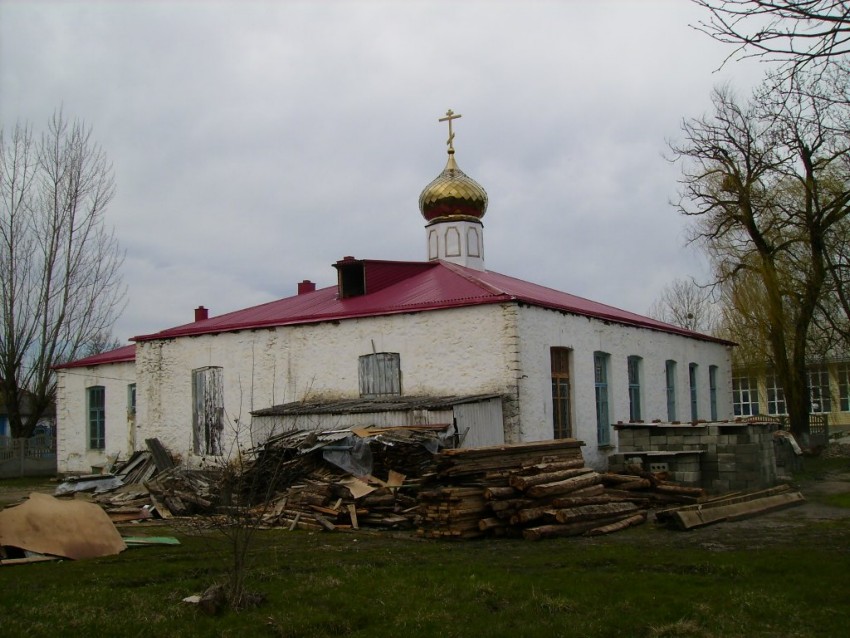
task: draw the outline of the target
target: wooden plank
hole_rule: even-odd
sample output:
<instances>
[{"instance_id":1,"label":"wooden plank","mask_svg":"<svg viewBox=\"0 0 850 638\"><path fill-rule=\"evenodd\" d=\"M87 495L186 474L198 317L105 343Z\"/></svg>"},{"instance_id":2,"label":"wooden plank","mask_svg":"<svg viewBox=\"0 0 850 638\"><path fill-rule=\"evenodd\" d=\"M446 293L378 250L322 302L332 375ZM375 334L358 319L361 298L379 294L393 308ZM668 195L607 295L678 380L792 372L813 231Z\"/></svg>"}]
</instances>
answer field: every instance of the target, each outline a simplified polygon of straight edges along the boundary
<instances>
[{"instance_id":1,"label":"wooden plank","mask_svg":"<svg viewBox=\"0 0 850 638\"><path fill-rule=\"evenodd\" d=\"M325 529L329 531L334 531L336 528L336 526L323 516L318 513L313 515L316 521Z\"/></svg>"},{"instance_id":2,"label":"wooden plank","mask_svg":"<svg viewBox=\"0 0 850 638\"><path fill-rule=\"evenodd\" d=\"M719 522L739 520L802 504L806 501L801 492L790 492L768 496L746 501L740 501L728 503L712 503L710 507L676 510L669 512L669 518L679 529L687 530L714 524Z\"/></svg>"},{"instance_id":3,"label":"wooden plank","mask_svg":"<svg viewBox=\"0 0 850 638\"><path fill-rule=\"evenodd\" d=\"M174 467L173 461L165 448L157 438L152 438L144 440L153 457L156 467L159 472L163 472Z\"/></svg>"},{"instance_id":4,"label":"wooden plank","mask_svg":"<svg viewBox=\"0 0 850 638\"><path fill-rule=\"evenodd\" d=\"M646 519L646 512L642 512L625 518L617 522L594 528L585 532L585 536L594 536L607 534L622 530L626 528L644 523Z\"/></svg>"},{"instance_id":5,"label":"wooden plank","mask_svg":"<svg viewBox=\"0 0 850 638\"><path fill-rule=\"evenodd\" d=\"M512 487L524 491L533 486L547 483L551 483L591 473L594 471L590 468L581 467L583 468L568 469L552 472L538 474L530 476L514 476L510 478L509 482Z\"/></svg>"},{"instance_id":6,"label":"wooden plank","mask_svg":"<svg viewBox=\"0 0 850 638\"><path fill-rule=\"evenodd\" d=\"M347 509L349 513L351 524L354 529L359 529L357 514L356 506L353 504L348 504Z\"/></svg>"},{"instance_id":7,"label":"wooden plank","mask_svg":"<svg viewBox=\"0 0 850 638\"><path fill-rule=\"evenodd\" d=\"M565 479L565 480L533 486L526 491L527 495L533 498L538 498L548 496L552 496L566 493L597 484L601 482L601 477L598 473L592 472L577 477Z\"/></svg>"},{"instance_id":8,"label":"wooden plank","mask_svg":"<svg viewBox=\"0 0 850 638\"><path fill-rule=\"evenodd\" d=\"M594 505L588 505L556 510L555 515L556 520L562 524L567 524L581 521L601 519L617 515L631 514L638 510L636 504L626 502L624 503L614 503Z\"/></svg>"}]
</instances>

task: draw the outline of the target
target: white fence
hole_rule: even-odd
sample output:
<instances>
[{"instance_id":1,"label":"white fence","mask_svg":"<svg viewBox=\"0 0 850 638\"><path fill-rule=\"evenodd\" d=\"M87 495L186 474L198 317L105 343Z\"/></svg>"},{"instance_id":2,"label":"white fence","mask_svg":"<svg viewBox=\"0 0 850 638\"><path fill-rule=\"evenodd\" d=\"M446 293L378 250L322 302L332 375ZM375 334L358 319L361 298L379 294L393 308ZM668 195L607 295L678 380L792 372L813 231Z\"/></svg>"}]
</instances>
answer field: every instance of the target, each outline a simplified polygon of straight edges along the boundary
<instances>
[{"instance_id":1,"label":"white fence","mask_svg":"<svg viewBox=\"0 0 850 638\"><path fill-rule=\"evenodd\" d=\"M44 434L27 439L19 438L0 437L0 478L35 476L55 476L57 468L55 440L51 437Z\"/></svg>"}]
</instances>

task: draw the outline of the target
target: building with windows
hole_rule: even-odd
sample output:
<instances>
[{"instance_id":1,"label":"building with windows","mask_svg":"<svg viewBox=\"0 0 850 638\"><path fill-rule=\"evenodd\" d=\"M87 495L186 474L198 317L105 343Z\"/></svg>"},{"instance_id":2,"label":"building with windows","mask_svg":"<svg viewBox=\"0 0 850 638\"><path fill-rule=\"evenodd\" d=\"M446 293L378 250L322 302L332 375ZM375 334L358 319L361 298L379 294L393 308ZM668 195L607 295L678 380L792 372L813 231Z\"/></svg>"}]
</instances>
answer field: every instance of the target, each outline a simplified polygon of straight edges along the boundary
<instances>
[{"instance_id":1,"label":"building with windows","mask_svg":"<svg viewBox=\"0 0 850 638\"><path fill-rule=\"evenodd\" d=\"M850 357L837 357L813 363L808 366L808 382L811 413L817 415L826 415L829 426L850 429ZM733 371L732 388L733 412L736 417L746 417L758 415L766 415L782 417L787 415L783 389L770 365L735 366Z\"/></svg>"},{"instance_id":2,"label":"building with windows","mask_svg":"<svg viewBox=\"0 0 850 638\"><path fill-rule=\"evenodd\" d=\"M732 417L731 343L485 269L483 223L488 201L485 189L462 172L455 161L451 123L457 117L449 111L448 161L443 171L420 193L419 210L425 221L427 261L383 261L345 257L335 263L337 285L321 289L303 280L294 296L213 317L201 306L191 323L134 338L135 345L59 367L59 471L85 471L115 455L125 456L154 436L189 464L229 453L236 435L255 442L279 427L317 427L380 424L450 423L461 445L483 445L573 437L584 441L586 462L602 469L617 448L617 422L692 421Z\"/></svg>"}]
</instances>

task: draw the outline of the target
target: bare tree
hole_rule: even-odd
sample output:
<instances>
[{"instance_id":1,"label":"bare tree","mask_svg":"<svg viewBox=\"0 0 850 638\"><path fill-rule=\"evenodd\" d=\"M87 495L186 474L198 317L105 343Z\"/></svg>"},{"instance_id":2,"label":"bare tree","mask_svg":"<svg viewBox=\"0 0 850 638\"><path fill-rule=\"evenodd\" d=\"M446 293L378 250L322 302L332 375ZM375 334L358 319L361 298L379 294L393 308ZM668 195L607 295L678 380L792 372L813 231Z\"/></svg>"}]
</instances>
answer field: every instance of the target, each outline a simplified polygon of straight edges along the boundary
<instances>
[{"instance_id":1,"label":"bare tree","mask_svg":"<svg viewBox=\"0 0 850 638\"><path fill-rule=\"evenodd\" d=\"M796 69L811 62L834 61L850 53L850 2L843 0L691 0L708 11L710 18L699 22L694 27L721 42L736 46L728 58L765 57L769 59L790 62Z\"/></svg>"},{"instance_id":2,"label":"bare tree","mask_svg":"<svg viewBox=\"0 0 850 638\"><path fill-rule=\"evenodd\" d=\"M761 326L776 373L784 389L792 430L803 434L808 428L809 401L806 370L810 339L821 302L830 291L828 246L847 241L845 220L850 216L850 132L847 128L847 104L833 99L829 86L802 72L796 75L789 90L779 95L774 81L765 83L748 104L741 105L728 89L717 89L713 96L714 114L683 123L685 142L671 147L683 165L681 213L695 218L692 239L703 244L713 259L716 283L727 288L747 280L751 293L754 280L758 284L759 312L751 318L761 317Z\"/></svg>"},{"instance_id":3,"label":"bare tree","mask_svg":"<svg viewBox=\"0 0 850 638\"><path fill-rule=\"evenodd\" d=\"M119 272L124 258L113 232L105 227L105 212L114 192L112 169L103 150L91 140L91 129L80 121L68 122L60 111L51 118L45 132L36 139L30 126L17 125L8 137L0 130L0 286L2 329L0 336L0 398L8 409L12 437L27 437L55 397L54 365L76 358L112 328L124 305L125 291Z\"/></svg>"},{"instance_id":4,"label":"bare tree","mask_svg":"<svg viewBox=\"0 0 850 638\"><path fill-rule=\"evenodd\" d=\"M648 313L651 317L694 331L706 333L713 333L717 322L717 314L711 287L698 285L693 279L685 279L677 278L665 287L659 296L650 307Z\"/></svg>"}]
</instances>

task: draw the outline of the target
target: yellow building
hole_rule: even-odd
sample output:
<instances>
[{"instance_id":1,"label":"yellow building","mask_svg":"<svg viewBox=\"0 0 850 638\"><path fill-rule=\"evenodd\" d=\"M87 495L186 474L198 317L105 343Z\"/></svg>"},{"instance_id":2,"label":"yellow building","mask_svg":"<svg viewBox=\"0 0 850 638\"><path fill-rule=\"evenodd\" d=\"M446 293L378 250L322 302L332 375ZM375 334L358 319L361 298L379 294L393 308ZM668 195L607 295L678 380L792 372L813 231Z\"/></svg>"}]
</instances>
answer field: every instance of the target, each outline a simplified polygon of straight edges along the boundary
<instances>
[{"instance_id":1,"label":"yellow building","mask_svg":"<svg viewBox=\"0 0 850 638\"><path fill-rule=\"evenodd\" d=\"M811 413L826 416L831 431L842 430L850 430L850 356L825 360L808 366L808 380L811 402ZM787 414L783 389L770 366L733 367L733 412L736 417L746 417L758 415L783 416Z\"/></svg>"}]
</instances>

